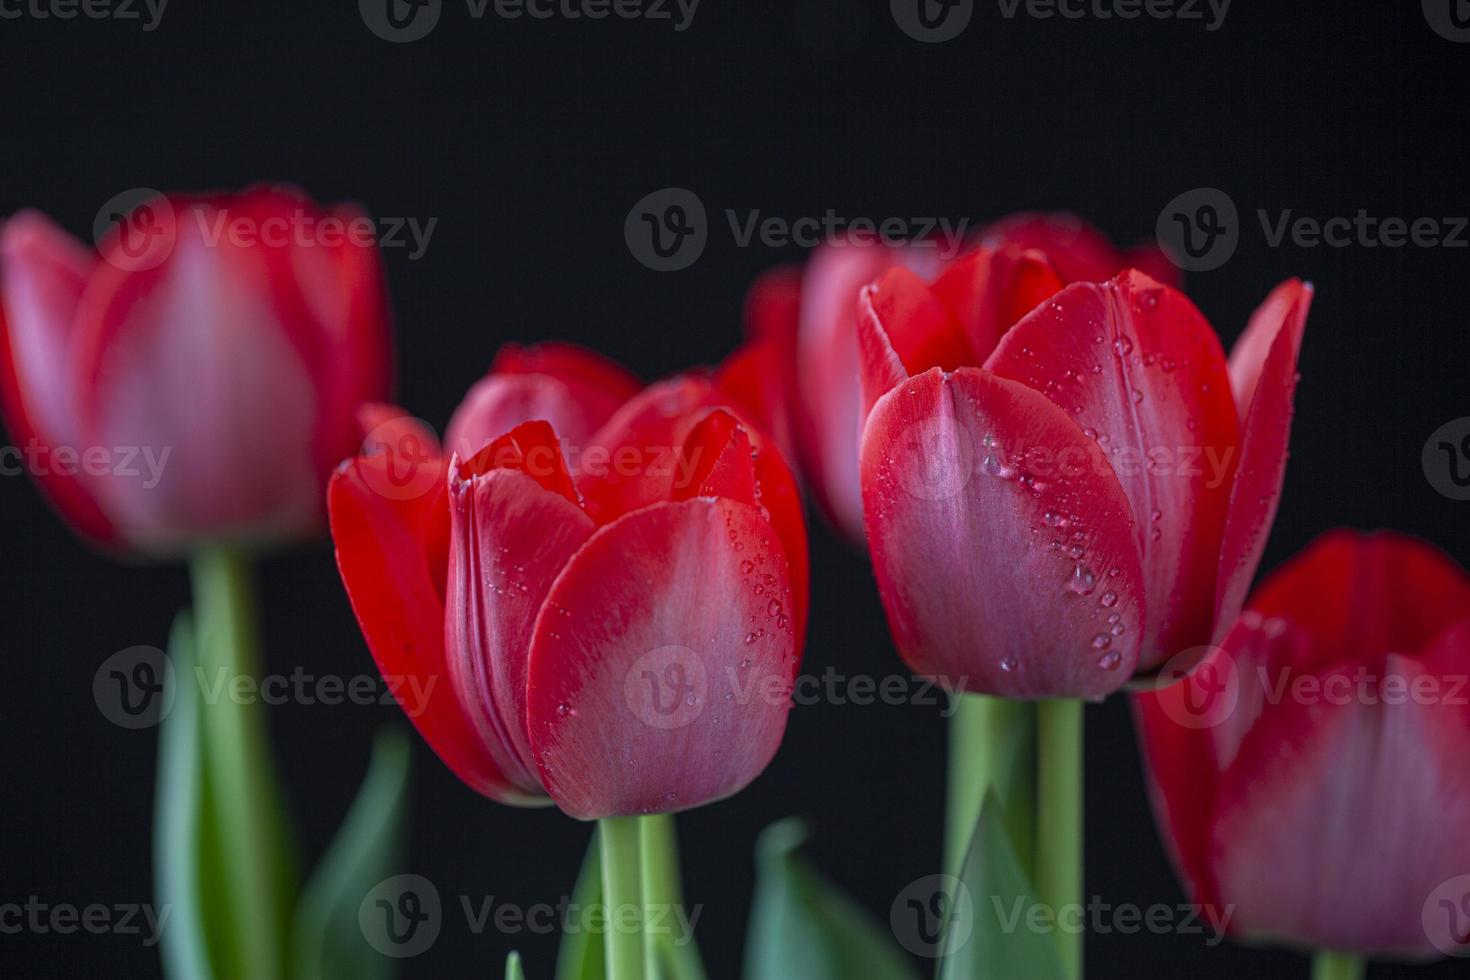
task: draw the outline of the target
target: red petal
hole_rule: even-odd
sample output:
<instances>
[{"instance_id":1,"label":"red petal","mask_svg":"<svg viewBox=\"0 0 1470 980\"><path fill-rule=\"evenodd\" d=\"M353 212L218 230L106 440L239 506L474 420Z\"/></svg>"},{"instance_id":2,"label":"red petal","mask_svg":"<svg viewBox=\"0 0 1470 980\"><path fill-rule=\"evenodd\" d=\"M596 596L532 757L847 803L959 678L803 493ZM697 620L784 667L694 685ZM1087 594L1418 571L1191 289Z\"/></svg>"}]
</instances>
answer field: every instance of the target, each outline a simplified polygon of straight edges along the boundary
<instances>
[{"instance_id":1,"label":"red petal","mask_svg":"<svg viewBox=\"0 0 1470 980\"><path fill-rule=\"evenodd\" d=\"M619 519L594 535L560 575L535 626L529 677L529 724L532 746L548 791L564 811L580 819L682 810L723 798L743 788L766 766L779 744L788 711L796 641L781 609L789 587L776 537L755 509L726 500L697 499L651 507ZM770 573L776 581L767 587L759 576Z\"/></svg>"},{"instance_id":2,"label":"red petal","mask_svg":"<svg viewBox=\"0 0 1470 980\"><path fill-rule=\"evenodd\" d=\"M818 248L808 261L803 278L795 370L797 395L794 403L800 407L801 419L795 430L801 448L797 458L828 516L851 540L862 542L863 530L857 458L863 408L858 379L861 371L856 322L858 291L890 266L903 265L928 278L938 270L938 249L927 246L897 248L829 245Z\"/></svg>"},{"instance_id":3,"label":"red petal","mask_svg":"<svg viewBox=\"0 0 1470 980\"><path fill-rule=\"evenodd\" d=\"M974 366L978 361L960 324L922 279L906 268L894 267L860 292L860 317L871 317L882 329L908 374L915 375L936 366L950 371L961 366Z\"/></svg>"},{"instance_id":4,"label":"red petal","mask_svg":"<svg viewBox=\"0 0 1470 980\"><path fill-rule=\"evenodd\" d=\"M1470 838L1463 829L1470 812L1470 779L1464 767L1470 736L1465 707L1450 702L1470 666L1470 630L1447 636L1455 666L1450 684L1415 659L1391 654L1370 667L1368 678L1399 677L1400 691L1438 691L1432 698L1395 696L1365 680L1356 664L1317 675L1318 687L1289 687L1279 702L1263 710L1222 779L1212 839L1221 896L1236 908L1235 926L1244 934L1285 939L1305 945L1389 956L1433 956L1423 917L1426 905L1446 879L1470 865ZM1271 675L1273 685L1302 680L1299 675Z\"/></svg>"},{"instance_id":5,"label":"red petal","mask_svg":"<svg viewBox=\"0 0 1470 980\"><path fill-rule=\"evenodd\" d=\"M540 786L526 733L526 664L531 645L531 628L557 574L596 527L580 508L560 457L556 435L546 422L531 422L511 431L458 468L450 480L452 539L448 571L446 641L449 669L456 691L484 740L511 781L528 794L538 793Z\"/></svg>"},{"instance_id":6,"label":"red petal","mask_svg":"<svg viewBox=\"0 0 1470 980\"><path fill-rule=\"evenodd\" d=\"M1106 236L1078 216L1065 213L1046 213L1026 212L1008 216L986 228L982 234L982 244L991 247L1010 245L1020 249L1034 249L1043 253L1065 282L1101 282L1114 277L1124 268L1123 258Z\"/></svg>"},{"instance_id":7,"label":"red petal","mask_svg":"<svg viewBox=\"0 0 1470 980\"><path fill-rule=\"evenodd\" d=\"M595 403L598 409L591 414L601 414L603 420L643 387L638 378L620 364L597 353L572 344L559 342L546 342L530 346L506 344L498 351L490 374L533 374L551 377L567 385L579 400Z\"/></svg>"},{"instance_id":8,"label":"red petal","mask_svg":"<svg viewBox=\"0 0 1470 980\"><path fill-rule=\"evenodd\" d=\"M959 259L942 273L931 286L931 290L961 325L975 356L982 360L993 350L1005 332L1029 312L1058 292L1064 284L1040 252L1004 247L998 250L981 248Z\"/></svg>"},{"instance_id":9,"label":"red petal","mask_svg":"<svg viewBox=\"0 0 1470 980\"><path fill-rule=\"evenodd\" d=\"M724 497L752 506L758 506L758 496L749 440L736 418L724 410L712 410L694 428L685 443L685 449L692 466L689 480L675 482L671 500L684 500L696 497Z\"/></svg>"},{"instance_id":10,"label":"red petal","mask_svg":"<svg viewBox=\"0 0 1470 980\"><path fill-rule=\"evenodd\" d=\"M878 400L910 378L908 370L896 352L888 331L891 324L885 323L880 313L882 304L876 293L877 283L862 288L858 296L857 343L859 354L861 390L857 403L860 410L858 417L859 429Z\"/></svg>"},{"instance_id":11,"label":"red petal","mask_svg":"<svg viewBox=\"0 0 1470 980\"><path fill-rule=\"evenodd\" d=\"M1183 295L1131 270L1106 284L1076 283L1021 321L1005 337L985 365L989 371L1024 383L1060 406L1103 447L1129 499L1144 557L1149 625L1139 664L1145 669L1210 638L1214 619L1217 560L1239 443L1238 426L1223 355L1209 324Z\"/></svg>"},{"instance_id":12,"label":"red petal","mask_svg":"<svg viewBox=\"0 0 1470 980\"><path fill-rule=\"evenodd\" d=\"M69 352L74 314L95 260L73 239L38 212L22 212L0 226L0 403L14 445L45 452L49 464L54 448L64 447L83 452L74 415L76 408ZM63 517L83 535L106 544L115 537L110 521L100 510L92 492L79 477L61 473L56 465L35 466L36 481Z\"/></svg>"},{"instance_id":13,"label":"red petal","mask_svg":"<svg viewBox=\"0 0 1470 980\"><path fill-rule=\"evenodd\" d=\"M1216 613L1216 635L1223 634L1238 613L1260 561L1278 506L1284 480L1299 349L1312 297L1312 288L1293 280L1279 286L1254 315L1246 331L1232 351L1229 368L1238 411L1242 420L1241 453L1218 558Z\"/></svg>"},{"instance_id":14,"label":"red petal","mask_svg":"<svg viewBox=\"0 0 1470 980\"><path fill-rule=\"evenodd\" d=\"M85 441L102 446L136 446L170 454L154 485L117 471L96 481L98 496L124 537L148 551L166 554L185 550L201 537L276 541L311 533L320 525L322 494L332 455L339 459L357 449L355 406L338 405L330 385L318 386L336 352L297 278L295 247L269 247L229 232L230 223L243 218L264 232L267 218L289 221L300 200L275 191L259 190L232 197L152 202L171 209L166 259L157 266L136 269L117 234L102 242L105 262L98 264L77 312L76 361L81 380L78 422ZM331 432L352 436L327 454L323 448Z\"/></svg>"},{"instance_id":15,"label":"red petal","mask_svg":"<svg viewBox=\"0 0 1470 980\"><path fill-rule=\"evenodd\" d=\"M435 526L447 525L447 506L440 481L440 492L402 499L385 496L376 489L386 484L388 458L379 456L347 462L333 477L328 488L328 507L338 567L354 611L378 667L385 677L399 679L396 695L423 737L459 778L476 791L502 802L524 804L534 801L516 788L483 742L455 692L445 661L445 605L435 581L444 575L442 566L435 572Z\"/></svg>"},{"instance_id":16,"label":"red petal","mask_svg":"<svg viewBox=\"0 0 1470 980\"><path fill-rule=\"evenodd\" d=\"M937 676L953 688L1017 698L1100 697L1120 686L1134 670L1144 623L1142 573L1125 492L1092 445L1061 410L1027 387L976 369L961 369L950 376L933 369L889 393L876 405L865 427L861 453L865 517L874 569L895 642L914 671Z\"/></svg>"},{"instance_id":17,"label":"red petal","mask_svg":"<svg viewBox=\"0 0 1470 980\"><path fill-rule=\"evenodd\" d=\"M1250 600L1250 614L1284 619L1311 636L1310 659L1295 662L1296 670L1310 670L1374 660L1387 651L1412 653L1426 646L1441 632L1467 615L1470 605L1470 578L1460 566L1433 546L1391 531L1368 535L1342 528L1323 535L1266 579Z\"/></svg>"}]
</instances>

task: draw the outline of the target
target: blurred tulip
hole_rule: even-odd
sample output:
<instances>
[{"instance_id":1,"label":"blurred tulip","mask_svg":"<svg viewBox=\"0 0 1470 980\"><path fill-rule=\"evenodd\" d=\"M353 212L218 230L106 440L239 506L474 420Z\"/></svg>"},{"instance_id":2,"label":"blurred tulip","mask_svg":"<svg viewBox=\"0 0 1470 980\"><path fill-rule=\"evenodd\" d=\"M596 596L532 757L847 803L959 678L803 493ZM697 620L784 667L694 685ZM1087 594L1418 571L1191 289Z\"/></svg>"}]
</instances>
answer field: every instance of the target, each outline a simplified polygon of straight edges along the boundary
<instances>
[{"instance_id":1,"label":"blurred tulip","mask_svg":"<svg viewBox=\"0 0 1470 980\"><path fill-rule=\"evenodd\" d=\"M1170 665L1193 669L1176 684L1173 670L1160 675L1160 689L1135 696L1135 711L1159 826L1189 894L1221 920L1229 908L1229 930L1243 940L1274 940L1351 953L1418 958L1447 952L1465 956L1470 932L1470 778L1465 768L1470 736L1470 575L1427 544L1392 533L1364 534L1342 530L1327 533L1266 579L1221 644Z\"/></svg>"},{"instance_id":2,"label":"blurred tulip","mask_svg":"<svg viewBox=\"0 0 1470 980\"><path fill-rule=\"evenodd\" d=\"M236 195L158 198L140 206L100 244L100 259L37 212L21 212L0 228L0 393L9 430L49 499L79 533L112 549L173 557L207 542L255 547L295 539L321 527L323 487L333 466L359 446L355 414L364 402L386 398L392 375L391 341L382 271L375 244L345 233L314 240L298 232L367 220L342 209L325 216L306 198L279 188L255 188Z\"/></svg>"},{"instance_id":3,"label":"blurred tulip","mask_svg":"<svg viewBox=\"0 0 1470 980\"><path fill-rule=\"evenodd\" d=\"M343 465L329 487L329 508L341 575L382 674L436 691L413 720L432 747L468 785L492 798L521 805L552 801L572 816L588 819L687 809L727 796L750 782L772 758L784 729L807 611L806 535L794 478L739 404L713 377L684 376L650 386L606 417L609 398L628 375L574 348L554 347L501 355L514 383L481 382L451 426L452 459L422 461L433 477L420 495L404 493L390 476L394 453L367 455ZM581 443L544 419L557 419L571 431L601 426ZM514 399L485 394L500 387L517 391ZM543 419L516 419L520 410L543 413ZM499 424L509 429L474 444Z\"/></svg>"},{"instance_id":4,"label":"blurred tulip","mask_svg":"<svg viewBox=\"0 0 1470 980\"><path fill-rule=\"evenodd\" d=\"M1207 642L1233 619L1261 554L1282 485L1297 357L1312 289L1293 280L1280 286L1256 313L1228 363L1209 324L1183 295L1133 270L1105 283L1075 283L1054 294L1058 277L1041 253L1005 247L971 252L928 284L907 269L892 269L861 292L859 320L865 414L860 454L865 520L875 573L896 645L912 668L958 689L1015 698L1101 697L1182 649Z\"/></svg>"},{"instance_id":5,"label":"blurred tulip","mask_svg":"<svg viewBox=\"0 0 1470 980\"><path fill-rule=\"evenodd\" d=\"M838 242L817 249L804 268L773 269L753 285L746 299L747 334L777 347L782 410L770 429L800 466L803 477L833 524L856 543L865 541L857 450L863 415L859 387L860 368L856 329L856 298L860 288L894 266L903 266L926 280L934 277L950 260L937 241L920 241L899 247ZM1100 232L1071 214L1013 214L982 231L980 239L990 249L1009 247L1042 252L1058 278L1055 289L1074 281L1102 281L1131 266L1142 269L1167 284L1176 285L1176 271L1159 248L1149 245L1120 253ZM1029 309L1014 309L1008 313L1017 319ZM1003 330L1015 321L996 325Z\"/></svg>"}]
</instances>

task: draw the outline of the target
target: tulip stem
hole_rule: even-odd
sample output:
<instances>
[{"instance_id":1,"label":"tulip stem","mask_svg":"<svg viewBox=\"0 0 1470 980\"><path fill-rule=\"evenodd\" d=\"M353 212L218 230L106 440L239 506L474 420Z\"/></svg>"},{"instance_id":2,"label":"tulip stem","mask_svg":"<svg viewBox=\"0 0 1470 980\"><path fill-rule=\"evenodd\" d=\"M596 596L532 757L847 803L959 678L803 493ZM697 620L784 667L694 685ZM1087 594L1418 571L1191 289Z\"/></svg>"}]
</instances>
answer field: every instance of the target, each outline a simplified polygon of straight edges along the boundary
<instances>
[{"instance_id":1,"label":"tulip stem","mask_svg":"<svg viewBox=\"0 0 1470 980\"><path fill-rule=\"evenodd\" d=\"M191 570L197 624L198 676L184 681L201 683L200 709L205 777L219 836L217 856L228 876L216 887L229 906L227 919L234 924L233 934L242 939L229 950L212 950L212 955L234 956L243 975L268 980L284 974L287 933L287 904L295 893L277 786L263 710L256 701L233 695L240 678L257 684L260 661L255 596L249 562L235 551L205 548L193 555Z\"/></svg>"},{"instance_id":2,"label":"tulip stem","mask_svg":"<svg viewBox=\"0 0 1470 980\"><path fill-rule=\"evenodd\" d=\"M1030 703L976 694L959 693L951 695L952 715L950 720L946 818L942 869L947 875L959 875L979 817L986 789L992 788L1003 808L1022 866L1030 873L1032 866L1031 838L1034 821L1036 708Z\"/></svg>"},{"instance_id":3,"label":"tulip stem","mask_svg":"<svg viewBox=\"0 0 1470 980\"><path fill-rule=\"evenodd\" d=\"M1312 980L1362 980L1366 972L1366 964L1363 958L1352 954L1323 950L1317 952L1313 959Z\"/></svg>"},{"instance_id":4,"label":"tulip stem","mask_svg":"<svg viewBox=\"0 0 1470 980\"><path fill-rule=\"evenodd\" d=\"M674 980L704 980L705 973L692 933L692 924L681 908L683 901L676 827L674 814L653 814L639 818L644 907L652 917L645 933L645 964L649 977L671 974ZM655 923L664 923L654 932Z\"/></svg>"},{"instance_id":5,"label":"tulip stem","mask_svg":"<svg viewBox=\"0 0 1470 980\"><path fill-rule=\"evenodd\" d=\"M600 820L598 824L603 893L607 913L604 933L607 980L643 980L645 975L640 844L639 817L614 817Z\"/></svg>"},{"instance_id":6,"label":"tulip stem","mask_svg":"<svg viewBox=\"0 0 1470 980\"><path fill-rule=\"evenodd\" d=\"M1083 907L1083 702L1075 699L1042 700L1038 705L1038 800L1036 869L1034 881L1040 901L1050 906L1058 922L1080 921L1076 910ZM1083 964L1083 933L1059 929L1055 931L1066 977L1081 980Z\"/></svg>"}]
</instances>

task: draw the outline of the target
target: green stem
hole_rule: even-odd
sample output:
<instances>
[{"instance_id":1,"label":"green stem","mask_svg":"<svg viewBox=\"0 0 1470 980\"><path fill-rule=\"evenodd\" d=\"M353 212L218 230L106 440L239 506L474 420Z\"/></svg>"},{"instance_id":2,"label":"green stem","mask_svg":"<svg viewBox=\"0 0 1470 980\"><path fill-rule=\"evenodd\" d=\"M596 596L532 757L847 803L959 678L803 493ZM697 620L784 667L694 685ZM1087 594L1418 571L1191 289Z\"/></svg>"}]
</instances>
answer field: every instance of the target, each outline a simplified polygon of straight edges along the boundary
<instances>
[{"instance_id":1,"label":"green stem","mask_svg":"<svg viewBox=\"0 0 1470 980\"><path fill-rule=\"evenodd\" d=\"M973 694L954 694L951 701L953 712L950 720L946 818L942 870L949 875L960 875L966 851L975 829L986 789L993 788L1003 808L1024 868L1031 870L1031 830L1033 825L1035 708L1029 703Z\"/></svg>"},{"instance_id":2,"label":"green stem","mask_svg":"<svg viewBox=\"0 0 1470 980\"><path fill-rule=\"evenodd\" d=\"M234 551L204 549L194 555L191 568L197 623L198 677L186 679L201 686L200 711L211 810L218 818L220 858L227 872L227 890L234 936L246 937L234 951L244 976L269 980L284 975L287 922L283 901L292 894L291 869L277 860L285 851L280 805L261 705L232 694L235 678L258 678L260 660L253 585L248 561Z\"/></svg>"},{"instance_id":3,"label":"green stem","mask_svg":"<svg viewBox=\"0 0 1470 980\"><path fill-rule=\"evenodd\" d=\"M1083 701L1067 699L1040 702L1038 706L1038 784L1037 845L1035 883L1039 899L1050 906L1060 921L1080 921L1067 907L1083 907L1083 770L1082 737ZM1083 964L1083 941L1081 933L1056 930L1064 970L1069 978L1081 980Z\"/></svg>"},{"instance_id":4,"label":"green stem","mask_svg":"<svg viewBox=\"0 0 1470 980\"><path fill-rule=\"evenodd\" d=\"M641 851L639 817L616 817L599 820L599 851L602 864L603 899L607 909L605 937L607 980L644 980L645 972L642 919ZM636 928L631 931L621 927L627 923L626 908L631 907L637 910Z\"/></svg>"},{"instance_id":5,"label":"green stem","mask_svg":"<svg viewBox=\"0 0 1470 980\"><path fill-rule=\"evenodd\" d=\"M683 901L675 817L671 814L654 814L639 818L644 907L666 925L659 933L645 932L645 964L650 978L660 976L659 960L671 967L675 980L704 980L705 972L691 930L687 935L682 927L689 921L681 909Z\"/></svg>"},{"instance_id":6,"label":"green stem","mask_svg":"<svg viewBox=\"0 0 1470 980\"><path fill-rule=\"evenodd\" d=\"M1317 952L1313 958L1312 971L1312 980L1362 980L1366 972L1366 963L1364 959L1352 954L1323 950Z\"/></svg>"}]
</instances>

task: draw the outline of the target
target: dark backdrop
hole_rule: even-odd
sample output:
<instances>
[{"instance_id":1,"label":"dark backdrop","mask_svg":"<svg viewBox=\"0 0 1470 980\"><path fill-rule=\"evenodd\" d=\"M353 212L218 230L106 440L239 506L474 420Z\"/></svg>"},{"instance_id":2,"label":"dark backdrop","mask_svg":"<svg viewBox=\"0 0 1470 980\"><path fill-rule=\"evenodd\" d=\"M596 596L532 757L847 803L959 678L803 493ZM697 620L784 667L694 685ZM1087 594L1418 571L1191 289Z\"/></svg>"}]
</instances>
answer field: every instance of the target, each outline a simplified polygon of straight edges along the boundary
<instances>
[{"instance_id":1,"label":"dark backdrop","mask_svg":"<svg viewBox=\"0 0 1470 980\"><path fill-rule=\"evenodd\" d=\"M298 182L321 200L355 199L377 215L439 219L425 256L386 252L400 354L400 400L439 427L503 341L569 338L613 355L649 378L722 357L739 339L742 291L764 267L801 258L799 249L738 248L719 217L725 208L779 215L990 217L1019 208L1074 208L1125 242L1148 235L1167 200L1199 185L1225 189L1242 212L1241 246L1224 268L1190 276L1188 289L1229 343L1271 285L1294 274L1316 281L1285 496L1264 566L1272 567L1330 525L1403 527L1470 561L1466 509L1432 490L1418 461L1426 437L1445 421L1467 414L1463 249L1268 246L1254 212L1415 217L1466 214L1463 100L1470 49L1436 35L1415 2L1322 5L1237 0L1219 31L1180 21L1007 20L987 1L959 39L922 45L898 30L885 2L705 0L685 33L666 23L470 20L461 0L447 0L438 29L419 43L392 46L369 33L353 4L173 2L155 32L121 21L0 19L0 214L38 206L84 237L101 202L127 187L236 187L264 177ZM94 669L110 653L135 644L160 644L188 589L180 569L119 567L87 551L63 529L24 477L1 478L6 678L0 900L115 903L148 901L155 733L121 731L101 717L89 693ZM760 828L790 813L814 818L814 859L881 920L898 889L937 866L945 728L934 707L800 706L769 771L737 798L681 817L690 900L705 904L699 935L714 977L735 977L753 879L751 844ZM443 896L490 894L520 904L553 900L571 886L590 829L555 813L509 810L472 795L417 740L411 868L432 878ZM1126 703L1118 698L1087 712L1088 892L1114 903L1180 902L1146 805ZM374 728L401 720L392 708L293 706L271 710L272 733L311 859L319 855L360 780ZM348 675L372 670L325 545L265 565L267 666ZM899 669L865 563L818 528L807 671L884 674ZM1088 940L1090 975L1304 976L1305 961L1290 953L1206 947L1200 937L1109 935ZM670 184L694 189L717 222L704 255L688 270L662 275L637 264L623 242L623 218L639 197ZM156 976L156 953L129 936L0 936L0 972L8 976ZM508 949L521 948L532 976L550 975L554 937L474 935L452 916L435 947L404 970L416 977L496 975ZM1413 975L1453 976L1455 963Z\"/></svg>"}]
</instances>

